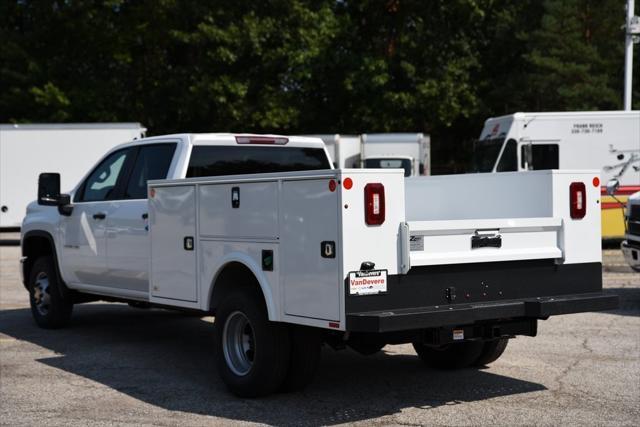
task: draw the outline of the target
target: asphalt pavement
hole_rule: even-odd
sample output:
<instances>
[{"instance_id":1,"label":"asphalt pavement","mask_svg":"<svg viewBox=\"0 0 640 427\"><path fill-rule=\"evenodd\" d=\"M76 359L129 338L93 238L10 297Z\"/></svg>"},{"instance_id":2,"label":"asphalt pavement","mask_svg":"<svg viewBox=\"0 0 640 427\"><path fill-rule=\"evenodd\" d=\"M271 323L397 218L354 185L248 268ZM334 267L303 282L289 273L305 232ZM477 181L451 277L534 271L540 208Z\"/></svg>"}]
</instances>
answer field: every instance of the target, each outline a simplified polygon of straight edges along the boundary
<instances>
[{"instance_id":1,"label":"asphalt pavement","mask_svg":"<svg viewBox=\"0 0 640 427\"><path fill-rule=\"evenodd\" d=\"M539 324L538 336L512 339L504 355L488 368L445 372L425 368L410 345L387 346L377 355L365 357L349 350L337 351L324 347L318 377L303 393L279 394L259 399L240 399L230 394L218 377L213 361L212 318L200 318L163 310L133 309L124 304L92 303L75 307L71 326L62 330L48 331L37 328L31 318L26 291L19 282L18 271L19 246L0 246L0 425L21 426L52 425L63 426L110 425L185 425L189 426L250 423L284 425L386 424L392 425L640 425L640 275L625 266L618 250L604 251L605 291L620 295L623 304L619 310L605 313L586 313L554 317Z\"/></svg>"}]
</instances>

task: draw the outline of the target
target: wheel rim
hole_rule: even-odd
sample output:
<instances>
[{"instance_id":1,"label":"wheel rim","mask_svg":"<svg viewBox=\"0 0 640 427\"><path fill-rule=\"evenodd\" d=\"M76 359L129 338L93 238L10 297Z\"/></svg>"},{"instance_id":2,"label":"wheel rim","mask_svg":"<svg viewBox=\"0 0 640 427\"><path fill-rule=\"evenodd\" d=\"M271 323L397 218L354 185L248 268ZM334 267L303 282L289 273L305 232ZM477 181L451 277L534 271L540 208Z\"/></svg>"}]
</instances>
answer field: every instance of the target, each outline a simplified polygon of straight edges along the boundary
<instances>
[{"instance_id":1,"label":"wheel rim","mask_svg":"<svg viewBox=\"0 0 640 427\"><path fill-rule=\"evenodd\" d=\"M227 365L235 375L242 376L248 374L252 367L255 353L255 347L254 332L251 323L244 313L236 310L227 317L223 331L223 351Z\"/></svg>"},{"instance_id":2,"label":"wheel rim","mask_svg":"<svg viewBox=\"0 0 640 427\"><path fill-rule=\"evenodd\" d=\"M33 288L33 294L34 298L35 306L39 314L45 316L49 313L51 304L50 288L49 284L49 279L46 273L40 272L37 276Z\"/></svg>"}]
</instances>

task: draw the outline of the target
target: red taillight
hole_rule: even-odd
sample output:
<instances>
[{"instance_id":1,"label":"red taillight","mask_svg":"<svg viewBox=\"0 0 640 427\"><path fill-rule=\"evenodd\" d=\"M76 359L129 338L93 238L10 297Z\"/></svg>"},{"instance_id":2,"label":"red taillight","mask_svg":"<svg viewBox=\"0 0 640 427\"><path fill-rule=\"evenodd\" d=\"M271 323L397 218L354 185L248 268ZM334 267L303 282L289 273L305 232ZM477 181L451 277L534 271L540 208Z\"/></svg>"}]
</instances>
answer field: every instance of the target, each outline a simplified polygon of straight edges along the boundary
<instances>
[{"instance_id":1,"label":"red taillight","mask_svg":"<svg viewBox=\"0 0 640 427\"><path fill-rule=\"evenodd\" d=\"M236 136L235 139L238 144L255 144L278 145L284 145L288 143L288 138L284 137L275 137L253 136Z\"/></svg>"},{"instance_id":2,"label":"red taillight","mask_svg":"<svg viewBox=\"0 0 640 427\"><path fill-rule=\"evenodd\" d=\"M384 186L380 183L372 183L366 185L364 190L365 200L365 222L369 225L379 225L385 222L385 199Z\"/></svg>"},{"instance_id":3,"label":"red taillight","mask_svg":"<svg viewBox=\"0 0 640 427\"><path fill-rule=\"evenodd\" d=\"M580 182L575 182L570 184L570 215L572 219L581 219L585 217L586 211L586 188L584 183Z\"/></svg>"}]
</instances>

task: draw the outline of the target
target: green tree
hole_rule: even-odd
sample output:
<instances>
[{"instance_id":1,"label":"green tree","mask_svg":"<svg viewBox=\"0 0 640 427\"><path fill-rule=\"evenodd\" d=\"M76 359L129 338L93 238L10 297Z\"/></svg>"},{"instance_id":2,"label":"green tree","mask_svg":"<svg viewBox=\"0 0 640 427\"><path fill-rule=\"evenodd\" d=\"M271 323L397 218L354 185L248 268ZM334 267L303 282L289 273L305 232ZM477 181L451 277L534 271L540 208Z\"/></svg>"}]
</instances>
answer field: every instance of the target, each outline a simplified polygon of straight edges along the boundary
<instances>
[{"instance_id":1,"label":"green tree","mask_svg":"<svg viewBox=\"0 0 640 427\"><path fill-rule=\"evenodd\" d=\"M523 37L531 45L531 51L525 56L532 69L529 78L529 86L530 106L537 110L577 110L620 109L622 101L622 78L624 55L623 31L619 28L624 21L624 2L617 0L545 0L544 5L545 12L541 22L540 28Z\"/></svg>"}]
</instances>

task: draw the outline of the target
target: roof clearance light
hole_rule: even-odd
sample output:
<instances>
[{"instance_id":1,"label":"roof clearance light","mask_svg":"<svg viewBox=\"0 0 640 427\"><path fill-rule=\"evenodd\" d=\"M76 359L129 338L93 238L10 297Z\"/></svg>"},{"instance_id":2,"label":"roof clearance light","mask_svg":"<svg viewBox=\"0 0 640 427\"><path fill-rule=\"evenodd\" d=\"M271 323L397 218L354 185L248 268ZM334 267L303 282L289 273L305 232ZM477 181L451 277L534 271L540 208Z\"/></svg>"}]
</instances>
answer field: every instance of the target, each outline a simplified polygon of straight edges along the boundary
<instances>
[{"instance_id":1,"label":"roof clearance light","mask_svg":"<svg viewBox=\"0 0 640 427\"><path fill-rule=\"evenodd\" d=\"M384 223L385 219L385 193L383 184L379 183L366 184L364 191L365 199L365 221L367 225L380 225Z\"/></svg>"},{"instance_id":2,"label":"roof clearance light","mask_svg":"<svg viewBox=\"0 0 640 427\"><path fill-rule=\"evenodd\" d=\"M276 137L254 136L235 136L237 144L251 144L274 145L284 145L288 143L288 138L284 137Z\"/></svg>"},{"instance_id":3,"label":"roof clearance light","mask_svg":"<svg viewBox=\"0 0 640 427\"><path fill-rule=\"evenodd\" d=\"M570 184L570 215L572 219L581 219L585 217L586 213L586 185L582 182L575 182Z\"/></svg>"}]
</instances>

